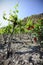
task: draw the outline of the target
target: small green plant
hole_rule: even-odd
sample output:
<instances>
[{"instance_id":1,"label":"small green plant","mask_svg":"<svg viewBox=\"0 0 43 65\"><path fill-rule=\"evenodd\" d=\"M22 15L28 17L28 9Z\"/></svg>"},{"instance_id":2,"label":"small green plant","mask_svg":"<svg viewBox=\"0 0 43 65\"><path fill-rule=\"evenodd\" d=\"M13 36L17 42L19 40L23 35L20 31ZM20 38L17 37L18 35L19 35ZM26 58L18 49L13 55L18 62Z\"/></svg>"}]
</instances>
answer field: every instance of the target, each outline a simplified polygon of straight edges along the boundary
<instances>
[{"instance_id":1,"label":"small green plant","mask_svg":"<svg viewBox=\"0 0 43 65\"><path fill-rule=\"evenodd\" d=\"M42 19L38 20L38 22L33 26L35 27L33 31L36 33L39 41L41 43L42 40L43 42L43 19Z\"/></svg>"},{"instance_id":2,"label":"small green plant","mask_svg":"<svg viewBox=\"0 0 43 65\"><path fill-rule=\"evenodd\" d=\"M18 9L17 11L18 4L16 4L15 9L14 11L10 12L9 17L10 18L6 18L6 13L3 14L3 18L8 21L12 22L13 27L12 30L12 35L14 32L14 28L16 27L18 20L18 14L17 16L18 12ZM10 25L9 25L6 30L9 29L9 33L10 31Z\"/></svg>"}]
</instances>

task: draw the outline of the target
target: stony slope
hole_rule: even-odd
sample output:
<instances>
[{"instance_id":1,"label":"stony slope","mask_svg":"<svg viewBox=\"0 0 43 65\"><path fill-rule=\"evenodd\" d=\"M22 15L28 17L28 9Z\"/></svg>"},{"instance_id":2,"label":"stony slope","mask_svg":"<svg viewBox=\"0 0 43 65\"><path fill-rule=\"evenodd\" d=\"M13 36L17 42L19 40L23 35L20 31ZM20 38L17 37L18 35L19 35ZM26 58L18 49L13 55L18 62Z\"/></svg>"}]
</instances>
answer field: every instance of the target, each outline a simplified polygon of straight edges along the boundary
<instances>
[{"instance_id":1,"label":"stony slope","mask_svg":"<svg viewBox=\"0 0 43 65\"><path fill-rule=\"evenodd\" d=\"M40 47L35 44L32 44L30 38L31 37L27 34L23 34L19 35L15 35L17 36L13 35L12 38L11 45L12 53L13 53L11 57L11 53L7 59L7 49L8 41L6 45L4 45L4 49L1 48L0 53L0 65L3 65L4 62L4 65L32 65L30 64L39 65L37 64L43 65L43 52L39 51L39 49ZM9 35L6 36L6 34L4 38L6 37L7 41L8 39L7 38ZM3 36L0 36L1 37L0 40L2 39L3 42ZM16 39L16 40L15 41L15 39Z\"/></svg>"}]
</instances>

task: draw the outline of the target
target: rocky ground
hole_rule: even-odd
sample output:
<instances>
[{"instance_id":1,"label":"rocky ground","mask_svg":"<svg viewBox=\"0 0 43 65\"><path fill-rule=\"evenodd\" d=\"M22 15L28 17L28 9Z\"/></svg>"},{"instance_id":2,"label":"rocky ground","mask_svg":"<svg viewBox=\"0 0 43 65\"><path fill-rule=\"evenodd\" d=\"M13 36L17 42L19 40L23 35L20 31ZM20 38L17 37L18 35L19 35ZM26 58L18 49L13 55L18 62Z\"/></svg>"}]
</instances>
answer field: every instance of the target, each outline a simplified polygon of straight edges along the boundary
<instances>
[{"instance_id":1,"label":"rocky ground","mask_svg":"<svg viewBox=\"0 0 43 65\"><path fill-rule=\"evenodd\" d=\"M29 35L27 34L24 35L25 34L20 35L17 35L13 36L15 35L12 36L11 45L11 50L9 54L9 56L7 51L8 43L8 38L7 37L9 36L7 36L3 38L3 36L0 36L0 65L43 65L43 48L39 47L41 46L35 43L36 42L32 43L32 42ZM7 39L7 41L6 39L7 44L4 44L5 40L4 42L4 38ZM2 43L2 44L1 45L1 43Z\"/></svg>"}]
</instances>

